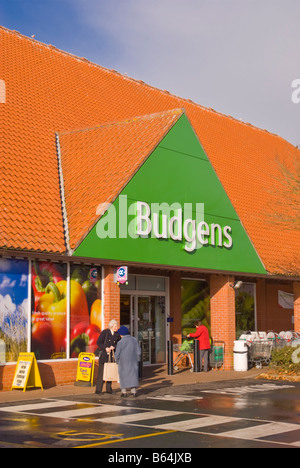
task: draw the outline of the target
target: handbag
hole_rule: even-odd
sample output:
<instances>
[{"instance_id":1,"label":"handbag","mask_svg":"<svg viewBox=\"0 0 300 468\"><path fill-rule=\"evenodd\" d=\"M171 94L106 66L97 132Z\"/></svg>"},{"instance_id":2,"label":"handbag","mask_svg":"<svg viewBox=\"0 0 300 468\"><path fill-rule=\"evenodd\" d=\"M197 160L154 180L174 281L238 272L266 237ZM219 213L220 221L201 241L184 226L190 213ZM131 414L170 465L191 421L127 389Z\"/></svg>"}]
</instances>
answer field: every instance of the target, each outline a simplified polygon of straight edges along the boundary
<instances>
[{"instance_id":1,"label":"handbag","mask_svg":"<svg viewBox=\"0 0 300 468\"><path fill-rule=\"evenodd\" d=\"M98 347L95 352L95 356L99 358L99 360L100 360L102 356L105 352L105 351L98 346ZM106 346L107 338L107 334L105 337L104 343L104 347Z\"/></svg>"},{"instance_id":2,"label":"handbag","mask_svg":"<svg viewBox=\"0 0 300 468\"><path fill-rule=\"evenodd\" d=\"M115 361L114 351L112 351L109 355L109 361L106 363L104 363L103 376L103 381L118 382L119 382L119 378L118 365Z\"/></svg>"}]
</instances>

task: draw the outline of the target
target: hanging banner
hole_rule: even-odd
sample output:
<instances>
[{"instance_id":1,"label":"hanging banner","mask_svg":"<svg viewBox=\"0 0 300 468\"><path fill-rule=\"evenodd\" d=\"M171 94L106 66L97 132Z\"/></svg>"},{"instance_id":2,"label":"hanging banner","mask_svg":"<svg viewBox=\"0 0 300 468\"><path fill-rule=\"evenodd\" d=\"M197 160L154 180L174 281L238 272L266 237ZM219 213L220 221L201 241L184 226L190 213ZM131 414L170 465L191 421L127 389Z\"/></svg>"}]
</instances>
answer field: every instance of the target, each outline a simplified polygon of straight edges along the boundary
<instances>
[{"instance_id":1,"label":"hanging banner","mask_svg":"<svg viewBox=\"0 0 300 468\"><path fill-rule=\"evenodd\" d=\"M11 390L16 389L21 389L25 392L27 388L35 388L35 387L43 389L40 375L36 359L34 353L20 353L17 363Z\"/></svg>"},{"instance_id":2,"label":"hanging banner","mask_svg":"<svg viewBox=\"0 0 300 468\"><path fill-rule=\"evenodd\" d=\"M278 302L281 307L285 309L293 309L294 307L294 295L290 293L289 293L279 290L278 293Z\"/></svg>"},{"instance_id":3,"label":"hanging banner","mask_svg":"<svg viewBox=\"0 0 300 468\"><path fill-rule=\"evenodd\" d=\"M95 359L95 355L92 353L80 353L78 358L77 375L75 385L78 386L93 386L94 371Z\"/></svg>"}]
</instances>

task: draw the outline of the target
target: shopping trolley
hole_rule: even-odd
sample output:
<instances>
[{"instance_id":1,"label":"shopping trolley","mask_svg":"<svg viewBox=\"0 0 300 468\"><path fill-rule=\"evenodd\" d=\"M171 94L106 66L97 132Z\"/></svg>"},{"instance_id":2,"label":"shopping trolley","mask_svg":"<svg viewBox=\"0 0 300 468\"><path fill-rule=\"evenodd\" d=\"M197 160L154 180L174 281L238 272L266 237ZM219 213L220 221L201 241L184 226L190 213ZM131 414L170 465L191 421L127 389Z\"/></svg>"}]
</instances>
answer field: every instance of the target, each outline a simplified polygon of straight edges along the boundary
<instances>
[{"instance_id":1,"label":"shopping trolley","mask_svg":"<svg viewBox=\"0 0 300 468\"><path fill-rule=\"evenodd\" d=\"M209 358L210 367L213 368L218 369L218 368L223 366L223 370L225 370L224 364L225 354L225 342L223 341L214 341L211 347Z\"/></svg>"},{"instance_id":2,"label":"shopping trolley","mask_svg":"<svg viewBox=\"0 0 300 468\"><path fill-rule=\"evenodd\" d=\"M254 342L248 344L249 348L248 359L251 364L256 365L257 368L262 368L262 364L268 365L271 361L271 357L273 346L273 342L269 340L265 341L252 341Z\"/></svg>"},{"instance_id":3,"label":"shopping trolley","mask_svg":"<svg viewBox=\"0 0 300 468\"><path fill-rule=\"evenodd\" d=\"M174 370L178 370L178 365L184 358L188 357L191 367L190 372L193 372L194 367L192 358L193 354L193 341L185 341L181 344L174 344L173 349L175 352L179 353L174 362L173 365Z\"/></svg>"}]
</instances>

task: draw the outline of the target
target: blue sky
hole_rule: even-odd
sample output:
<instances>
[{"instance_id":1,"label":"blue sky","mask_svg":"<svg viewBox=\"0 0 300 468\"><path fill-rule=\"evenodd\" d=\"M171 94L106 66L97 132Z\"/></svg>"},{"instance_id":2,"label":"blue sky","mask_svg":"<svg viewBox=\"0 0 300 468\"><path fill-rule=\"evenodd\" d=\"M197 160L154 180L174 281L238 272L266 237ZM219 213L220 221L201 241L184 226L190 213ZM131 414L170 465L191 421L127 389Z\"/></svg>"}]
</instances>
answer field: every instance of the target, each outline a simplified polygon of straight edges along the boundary
<instances>
[{"instance_id":1,"label":"blue sky","mask_svg":"<svg viewBox=\"0 0 300 468\"><path fill-rule=\"evenodd\" d=\"M295 145L300 145L300 105L292 102L292 82L300 77L300 0L185 0L84 0L0 0L0 24L10 29L14 29L27 36L35 35L36 39L120 72L198 103L280 135Z\"/></svg>"}]
</instances>

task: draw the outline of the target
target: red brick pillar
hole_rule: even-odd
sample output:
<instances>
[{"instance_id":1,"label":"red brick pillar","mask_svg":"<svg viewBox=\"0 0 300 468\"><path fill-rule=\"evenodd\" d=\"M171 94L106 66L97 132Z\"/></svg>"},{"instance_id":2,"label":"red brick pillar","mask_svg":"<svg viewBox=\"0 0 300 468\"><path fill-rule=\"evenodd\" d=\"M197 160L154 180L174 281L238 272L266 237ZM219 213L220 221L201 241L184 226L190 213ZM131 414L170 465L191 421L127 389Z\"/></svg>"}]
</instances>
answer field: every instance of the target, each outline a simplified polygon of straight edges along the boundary
<instances>
[{"instance_id":1,"label":"red brick pillar","mask_svg":"<svg viewBox=\"0 0 300 468\"><path fill-rule=\"evenodd\" d=\"M235 304L235 291L231 286L234 282L234 277L221 275L212 275L210 279L211 307L211 334L214 341L220 340L225 342L225 369L229 370L233 368L233 353L234 341L236 338L236 327Z\"/></svg>"},{"instance_id":2,"label":"red brick pillar","mask_svg":"<svg viewBox=\"0 0 300 468\"><path fill-rule=\"evenodd\" d=\"M300 282L295 282L293 283L294 299L294 330L299 333L300 333Z\"/></svg>"},{"instance_id":3,"label":"red brick pillar","mask_svg":"<svg viewBox=\"0 0 300 468\"><path fill-rule=\"evenodd\" d=\"M120 326L120 288L114 281L114 273L116 268L112 266L105 266L104 269L104 327L107 328L109 322L113 319L117 320Z\"/></svg>"},{"instance_id":4,"label":"red brick pillar","mask_svg":"<svg viewBox=\"0 0 300 468\"><path fill-rule=\"evenodd\" d=\"M170 276L170 316L174 321L170 323L170 339L176 344L182 342L181 307L181 272L172 272Z\"/></svg>"}]
</instances>

